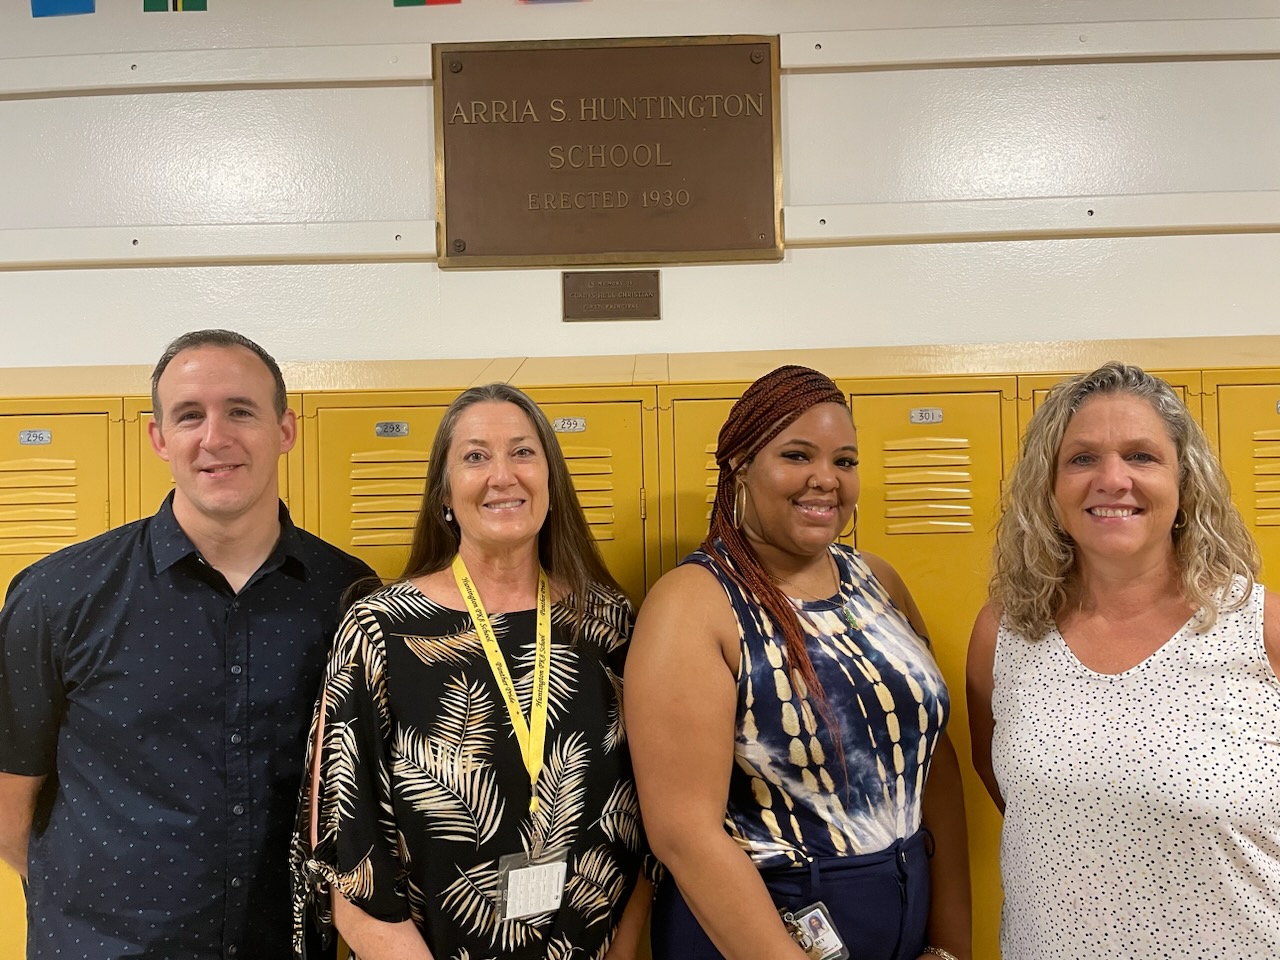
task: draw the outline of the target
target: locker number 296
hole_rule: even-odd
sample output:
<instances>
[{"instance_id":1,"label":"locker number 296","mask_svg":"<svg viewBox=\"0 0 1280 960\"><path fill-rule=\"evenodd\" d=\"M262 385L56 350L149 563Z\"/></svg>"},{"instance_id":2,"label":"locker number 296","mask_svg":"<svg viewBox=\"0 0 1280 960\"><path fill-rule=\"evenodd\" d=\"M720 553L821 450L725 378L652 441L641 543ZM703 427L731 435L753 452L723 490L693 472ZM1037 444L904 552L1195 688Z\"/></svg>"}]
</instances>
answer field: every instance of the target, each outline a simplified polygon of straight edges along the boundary
<instances>
[{"instance_id":1,"label":"locker number 296","mask_svg":"<svg viewBox=\"0 0 1280 960\"><path fill-rule=\"evenodd\" d=\"M909 422L913 424L935 424L942 423L944 418L942 408L912 408L909 414Z\"/></svg>"},{"instance_id":2,"label":"locker number 296","mask_svg":"<svg viewBox=\"0 0 1280 960\"><path fill-rule=\"evenodd\" d=\"M18 441L20 445L46 445L52 443L52 432L49 430L37 429L19 430Z\"/></svg>"}]
</instances>

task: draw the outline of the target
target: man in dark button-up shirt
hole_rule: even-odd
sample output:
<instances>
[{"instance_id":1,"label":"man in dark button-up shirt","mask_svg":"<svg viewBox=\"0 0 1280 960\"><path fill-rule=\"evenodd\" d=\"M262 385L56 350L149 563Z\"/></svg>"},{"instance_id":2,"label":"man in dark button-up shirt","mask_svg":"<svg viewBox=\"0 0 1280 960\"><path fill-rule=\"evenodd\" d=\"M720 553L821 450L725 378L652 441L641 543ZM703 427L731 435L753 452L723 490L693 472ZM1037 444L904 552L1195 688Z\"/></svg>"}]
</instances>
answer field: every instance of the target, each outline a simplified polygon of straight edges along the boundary
<instances>
[{"instance_id":1,"label":"man in dark button-up shirt","mask_svg":"<svg viewBox=\"0 0 1280 960\"><path fill-rule=\"evenodd\" d=\"M305 732L345 588L371 573L366 565L294 526L276 494L278 458L294 444L296 425L277 366L257 345L225 331L200 331L173 342L153 375L153 444L175 474L175 490L156 515L58 552L15 577L0 617L0 855L28 878L28 960L121 957L275 960L291 954L288 849L300 779Z\"/></svg>"}]
</instances>

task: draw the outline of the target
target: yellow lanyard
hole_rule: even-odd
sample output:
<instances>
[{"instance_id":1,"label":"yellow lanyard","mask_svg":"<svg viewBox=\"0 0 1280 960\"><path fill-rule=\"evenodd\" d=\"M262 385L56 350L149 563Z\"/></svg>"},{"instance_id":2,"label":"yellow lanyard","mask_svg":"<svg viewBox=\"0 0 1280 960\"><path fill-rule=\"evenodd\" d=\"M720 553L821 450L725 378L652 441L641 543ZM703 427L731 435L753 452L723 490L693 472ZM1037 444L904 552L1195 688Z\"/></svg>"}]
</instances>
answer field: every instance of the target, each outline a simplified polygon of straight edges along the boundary
<instances>
[{"instance_id":1,"label":"yellow lanyard","mask_svg":"<svg viewBox=\"0 0 1280 960\"><path fill-rule=\"evenodd\" d=\"M460 555L456 555L452 563L453 576L470 614L495 679L502 693L530 780L531 798L529 809L531 813L537 810L536 785L543 762L548 706L547 699L551 662L550 611L549 588L545 573L540 568L538 586L535 659L530 717L526 723L513 680L497 641L490 620Z\"/></svg>"}]
</instances>

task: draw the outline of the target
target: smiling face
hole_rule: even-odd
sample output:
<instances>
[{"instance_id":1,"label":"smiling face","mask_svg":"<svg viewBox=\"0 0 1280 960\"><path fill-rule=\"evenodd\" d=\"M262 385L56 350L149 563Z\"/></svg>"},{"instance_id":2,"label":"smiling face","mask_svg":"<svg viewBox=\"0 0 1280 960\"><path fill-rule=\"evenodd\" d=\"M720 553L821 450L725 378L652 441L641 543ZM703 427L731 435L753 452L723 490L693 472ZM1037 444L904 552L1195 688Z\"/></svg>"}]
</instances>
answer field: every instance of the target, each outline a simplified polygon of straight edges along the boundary
<instances>
[{"instance_id":1,"label":"smiling face","mask_svg":"<svg viewBox=\"0 0 1280 960\"><path fill-rule=\"evenodd\" d=\"M457 419L448 452L448 494L445 501L459 526L461 543L473 551L502 553L526 546L536 550L538 534L547 516L549 501L549 475L546 455L531 420L517 405L507 402L477 402L468 407Z\"/></svg>"},{"instance_id":2,"label":"smiling face","mask_svg":"<svg viewBox=\"0 0 1280 960\"><path fill-rule=\"evenodd\" d=\"M292 410L279 419L274 409L275 381L264 363L248 349L237 346L203 346L179 352L166 367L157 384L158 418L149 425L150 438L158 455L169 463L175 483L174 511L181 525L190 531L191 524L227 525L247 516L274 523L277 513L278 465L280 455L292 448L296 437L296 422Z\"/></svg>"},{"instance_id":3,"label":"smiling face","mask_svg":"<svg viewBox=\"0 0 1280 960\"><path fill-rule=\"evenodd\" d=\"M768 567L768 552L775 550L796 557L811 557L825 550L848 524L859 495L857 438L849 410L839 403L820 403L807 410L757 453L739 474L748 491L742 529Z\"/></svg>"},{"instance_id":4,"label":"smiling face","mask_svg":"<svg viewBox=\"0 0 1280 960\"><path fill-rule=\"evenodd\" d=\"M1179 467L1176 447L1162 418L1149 402L1124 392L1096 396L1083 404L1069 422L1058 453L1054 491L1055 511L1063 530L1075 541L1079 563L1115 562L1146 564L1167 561L1173 552L1171 532L1179 504Z\"/></svg>"}]
</instances>

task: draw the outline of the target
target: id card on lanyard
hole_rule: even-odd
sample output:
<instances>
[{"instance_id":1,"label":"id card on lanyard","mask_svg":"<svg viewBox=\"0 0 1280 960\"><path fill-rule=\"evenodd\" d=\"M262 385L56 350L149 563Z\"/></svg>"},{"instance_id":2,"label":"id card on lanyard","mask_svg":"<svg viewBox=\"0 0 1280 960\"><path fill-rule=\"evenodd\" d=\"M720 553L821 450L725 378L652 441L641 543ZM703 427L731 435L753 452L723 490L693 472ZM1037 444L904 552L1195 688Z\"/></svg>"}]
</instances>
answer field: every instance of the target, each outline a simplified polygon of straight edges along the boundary
<instances>
[{"instance_id":1,"label":"id card on lanyard","mask_svg":"<svg viewBox=\"0 0 1280 960\"><path fill-rule=\"evenodd\" d=\"M530 781L530 815L538 810L537 783L543 765L547 721L551 650L549 585L544 571L539 570L534 668L530 713L527 722L520 704L514 681L497 641L492 625L475 586L460 555L456 555L452 563L453 576L471 617L492 672L506 705L510 720ZM521 853L501 858L498 898L499 916L505 920L558 910L563 895L567 850L547 853L534 857Z\"/></svg>"}]
</instances>

